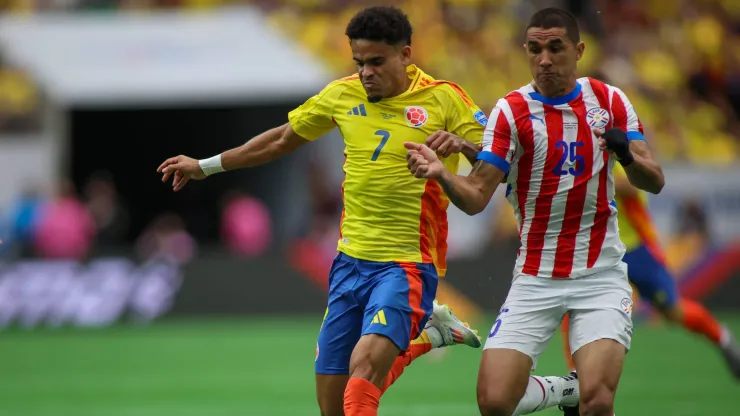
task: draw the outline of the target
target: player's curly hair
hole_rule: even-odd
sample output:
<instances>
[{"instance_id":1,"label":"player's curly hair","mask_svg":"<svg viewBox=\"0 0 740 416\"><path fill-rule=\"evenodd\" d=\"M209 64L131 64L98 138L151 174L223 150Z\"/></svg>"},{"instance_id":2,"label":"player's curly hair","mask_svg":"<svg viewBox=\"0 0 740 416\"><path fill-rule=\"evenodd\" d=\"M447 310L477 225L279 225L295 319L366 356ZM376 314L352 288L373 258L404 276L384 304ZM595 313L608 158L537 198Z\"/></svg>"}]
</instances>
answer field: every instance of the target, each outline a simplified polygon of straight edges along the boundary
<instances>
[{"instance_id":1,"label":"player's curly hair","mask_svg":"<svg viewBox=\"0 0 740 416\"><path fill-rule=\"evenodd\" d=\"M405 46L411 44L412 28L407 16L403 11L395 7L387 6L376 6L364 9L355 15L350 21L345 32L350 41L362 39L365 40L386 43L390 45L400 45Z\"/></svg>"},{"instance_id":2,"label":"player's curly hair","mask_svg":"<svg viewBox=\"0 0 740 416\"><path fill-rule=\"evenodd\" d=\"M537 27L545 29L556 28L564 28L568 37L574 44L580 42L580 33L577 21L573 14L565 10L552 7L540 10L531 17L530 21L525 30L525 34L531 27Z\"/></svg>"}]
</instances>

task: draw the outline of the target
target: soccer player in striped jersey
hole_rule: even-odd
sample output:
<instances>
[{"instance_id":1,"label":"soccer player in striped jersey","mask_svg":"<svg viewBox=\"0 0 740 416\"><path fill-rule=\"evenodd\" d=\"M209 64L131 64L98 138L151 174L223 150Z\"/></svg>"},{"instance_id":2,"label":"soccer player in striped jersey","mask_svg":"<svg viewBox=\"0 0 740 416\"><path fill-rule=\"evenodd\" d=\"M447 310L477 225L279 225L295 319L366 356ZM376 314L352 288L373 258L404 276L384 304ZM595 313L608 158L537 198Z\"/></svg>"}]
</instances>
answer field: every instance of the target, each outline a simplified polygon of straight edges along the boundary
<instances>
[{"instance_id":1,"label":"soccer player in striped jersey","mask_svg":"<svg viewBox=\"0 0 740 416\"><path fill-rule=\"evenodd\" d=\"M520 415L539 411L569 397L580 396L571 406L563 406L565 415L612 416L616 390L632 335L631 306L632 291L627 279L627 268L622 259L626 250L618 234L613 165L620 162L631 185L656 194L664 187L663 171L651 155L636 114L626 95L618 88L590 78L577 78L577 64L585 50L576 20L569 12L549 7L534 14L526 30L525 48L534 81L499 100L488 121L482 151L469 176L458 176L444 167L432 150L419 143L407 143L409 170L417 177L437 180L453 203L471 216L485 209L501 179L508 178L507 198L515 210L521 242L512 286L489 335L481 361L478 380L478 403L482 415ZM528 375L565 314L570 315L570 341L580 386L548 389L547 380Z\"/></svg>"},{"instance_id":2,"label":"soccer player in striped jersey","mask_svg":"<svg viewBox=\"0 0 740 416\"><path fill-rule=\"evenodd\" d=\"M703 336L718 348L722 354L730 371L736 379L740 379L740 349L728 328L720 324L706 308L697 302L690 299L680 297L676 281L667 269L665 263L665 256L658 240L658 234L647 208L647 194L631 186L622 167L616 164L614 171L616 195L615 199L618 210L619 235L626 247L624 261L628 266L629 280L637 289L641 297L651 304L668 320L679 324L688 330ZM565 345L566 357L572 370L575 368L567 341ZM568 334L569 321L566 315L562 329L565 340Z\"/></svg>"}]
</instances>

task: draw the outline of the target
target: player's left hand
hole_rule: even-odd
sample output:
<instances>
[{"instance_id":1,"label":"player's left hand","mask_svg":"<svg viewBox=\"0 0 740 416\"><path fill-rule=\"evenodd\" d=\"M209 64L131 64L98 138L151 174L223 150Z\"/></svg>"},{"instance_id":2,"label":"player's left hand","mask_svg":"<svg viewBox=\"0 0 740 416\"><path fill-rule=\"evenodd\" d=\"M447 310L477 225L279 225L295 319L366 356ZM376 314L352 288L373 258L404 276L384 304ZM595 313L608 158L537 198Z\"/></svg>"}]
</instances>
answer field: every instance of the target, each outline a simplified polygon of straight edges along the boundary
<instances>
[{"instance_id":1,"label":"player's left hand","mask_svg":"<svg viewBox=\"0 0 740 416\"><path fill-rule=\"evenodd\" d=\"M433 179L441 176L444 170L444 166L435 152L430 148L423 144L411 142L405 142L404 146L408 149L407 156L408 167L411 173L417 178L429 178Z\"/></svg>"},{"instance_id":2,"label":"player's left hand","mask_svg":"<svg viewBox=\"0 0 740 416\"><path fill-rule=\"evenodd\" d=\"M623 166L626 166L632 163L634 159L629 147L629 141L625 132L618 128L612 128L605 132L594 128L594 134L599 138L598 142L599 146L602 151L607 151L614 154Z\"/></svg>"},{"instance_id":3,"label":"player's left hand","mask_svg":"<svg viewBox=\"0 0 740 416\"><path fill-rule=\"evenodd\" d=\"M465 140L447 131L438 130L427 138L426 145L432 150L436 151L437 155L444 158L449 156L452 154L462 152Z\"/></svg>"}]
</instances>

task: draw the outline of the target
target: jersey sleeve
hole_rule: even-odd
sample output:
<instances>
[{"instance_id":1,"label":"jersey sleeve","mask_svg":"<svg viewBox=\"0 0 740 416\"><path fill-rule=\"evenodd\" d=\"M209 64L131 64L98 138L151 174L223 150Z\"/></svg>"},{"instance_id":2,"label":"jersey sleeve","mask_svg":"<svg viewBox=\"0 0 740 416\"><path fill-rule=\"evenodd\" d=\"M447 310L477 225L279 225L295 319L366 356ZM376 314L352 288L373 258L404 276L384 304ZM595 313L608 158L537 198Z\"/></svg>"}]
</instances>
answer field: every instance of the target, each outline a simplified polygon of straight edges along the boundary
<instances>
[{"instance_id":1,"label":"jersey sleeve","mask_svg":"<svg viewBox=\"0 0 740 416\"><path fill-rule=\"evenodd\" d=\"M512 121L508 118L505 109L509 108L508 102L501 99L494 108L487 122L483 137L482 149L477 158L493 165L497 167L508 174L514 156L519 146L518 140L512 126Z\"/></svg>"},{"instance_id":2,"label":"jersey sleeve","mask_svg":"<svg viewBox=\"0 0 740 416\"><path fill-rule=\"evenodd\" d=\"M627 133L628 140L645 140L643 127L634 108L624 92L618 88L612 86L611 109L614 119L613 126L621 129Z\"/></svg>"},{"instance_id":3,"label":"jersey sleeve","mask_svg":"<svg viewBox=\"0 0 740 416\"><path fill-rule=\"evenodd\" d=\"M485 113L476 105L470 96L466 93L462 87L450 82L445 85L448 92L445 96L446 123L447 131L460 137L467 141L480 146L482 142L484 130L487 120Z\"/></svg>"},{"instance_id":4,"label":"jersey sleeve","mask_svg":"<svg viewBox=\"0 0 740 416\"><path fill-rule=\"evenodd\" d=\"M333 111L335 104L345 89L340 82L336 81L328 85L316 95L310 98L299 107L291 111L288 115L289 122L294 131L300 136L310 141L313 141L332 130L335 126L333 115Z\"/></svg>"}]
</instances>

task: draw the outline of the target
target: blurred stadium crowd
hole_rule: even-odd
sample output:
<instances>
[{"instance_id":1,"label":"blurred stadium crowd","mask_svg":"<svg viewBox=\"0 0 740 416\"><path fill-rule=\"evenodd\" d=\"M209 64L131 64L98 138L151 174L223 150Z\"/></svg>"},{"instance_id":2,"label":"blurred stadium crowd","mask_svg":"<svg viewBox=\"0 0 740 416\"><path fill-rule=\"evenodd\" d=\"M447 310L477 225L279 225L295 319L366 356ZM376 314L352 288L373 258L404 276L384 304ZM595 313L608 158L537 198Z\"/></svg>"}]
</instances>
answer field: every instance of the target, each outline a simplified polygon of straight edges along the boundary
<instances>
[{"instance_id":1,"label":"blurred stadium crowd","mask_svg":"<svg viewBox=\"0 0 740 416\"><path fill-rule=\"evenodd\" d=\"M580 65L580 72L619 85L632 99L662 160L718 165L734 163L738 157L740 101L740 2L729 0L598 0L594 1L444 0L381 1L353 0L250 0L241 1L201 0L7 0L2 3L7 13L29 13L51 11L101 11L169 9L202 10L236 4L252 3L264 8L275 27L292 35L314 54L321 57L341 76L354 71L344 31L344 24L357 10L370 4L393 3L407 11L415 27L414 60L435 77L453 80L465 87L483 108L490 109L498 98L529 81L527 63L521 56L523 25L531 11L546 4L555 4L568 8L579 17L588 51ZM11 132L28 128L39 94L26 73L0 60L0 132Z\"/></svg>"},{"instance_id":2,"label":"blurred stadium crowd","mask_svg":"<svg viewBox=\"0 0 740 416\"><path fill-rule=\"evenodd\" d=\"M587 50L579 68L582 74L596 77L619 86L630 96L662 160L714 164L728 164L736 161L739 136L737 122L740 106L740 3L731 0L721 1L606 0L586 2L576 1L556 2L571 9L579 18ZM465 87L482 108L490 109L498 98L530 81L527 61L523 59L521 46L524 26L532 10L545 3L499 0L440 0L398 2L407 10L415 27L414 52L416 62L436 77L453 80ZM273 3L271 15L276 27L285 28L313 52L332 64L339 73L352 72L353 66L341 24L369 1L285 1Z\"/></svg>"},{"instance_id":3,"label":"blurred stadium crowd","mask_svg":"<svg viewBox=\"0 0 740 416\"><path fill-rule=\"evenodd\" d=\"M216 0L5 0L0 7L9 13L142 11L169 9L207 13L211 9L249 2L264 9L273 27L290 35L342 76L355 71L344 31L346 21L359 9L370 4L393 3L408 12L415 29L413 49L415 62L436 77L456 81L469 92L485 112L490 110L498 98L530 81L528 65L521 48L524 24L533 10L552 4L570 9L580 20L587 51L580 65L580 72L620 86L631 98L661 161L717 166L737 163L740 135L740 2L733 0L597 0L593 1L447 0L378 1L350 0L257 0L236 2ZM6 235L15 236L1 250L55 257L85 257L93 241L115 243L125 234L126 221L125 204L118 199L113 180L104 174L91 178L85 188L76 192L67 184L59 185L54 197L48 199L49 192L31 188L10 207L2 207ZM42 91L23 70L3 61L0 54L0 140L14 133L38 130ZM233 250L255 256L267 249L270 239L270 217L263 204L248 196L236 195L224 205L222 238ZM333 181L323 181L322 162L315 162L311 174L315 217L306 240L320 243L328 254L334 251L341 200ZM186 232L187 226L177 217L164 213L139 238L138 248L144 257L164 250L185 260L195 252L196 241ZM500 231L492 234L503 239L514 239L511 210L501 209L503 215L491 216L491 225ZM693 214L686 231L706 233L706 219L700 208L688 202L685 211ZM266 244L254 247L255 235ZM38 212L51 212L45 221Z\"/></svg>"}]
</instances>

